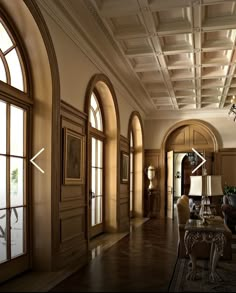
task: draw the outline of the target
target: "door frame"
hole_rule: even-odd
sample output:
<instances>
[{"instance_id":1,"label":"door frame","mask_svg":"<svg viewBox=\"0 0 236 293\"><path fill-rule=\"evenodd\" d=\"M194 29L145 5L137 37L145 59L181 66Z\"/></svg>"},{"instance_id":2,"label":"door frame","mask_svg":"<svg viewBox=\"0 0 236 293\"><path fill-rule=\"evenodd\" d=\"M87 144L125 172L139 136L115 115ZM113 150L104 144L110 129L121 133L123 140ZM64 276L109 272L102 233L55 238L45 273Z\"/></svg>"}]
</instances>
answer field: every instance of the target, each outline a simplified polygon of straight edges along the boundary
<instances>
[{"instance_id":1,"label":"door frame","mask_svg":"<svg viewBox=\"0 0 236 293\"><path fill-rule=\"evenodd\" d=\"M174 131L181 127L186 126L198 126L208 133L212 141L212 145L211 148L207 149L206 151L218 152L220 147L222 146L222 142L220 137L216 130L213 126L206 122L201 120L195 119L189 119L191 120L186 120L178 122L176 124L169 128L164 137L161 147L161 161L160 184L161 191L160 208L160 213L161 217L166 217L167 211L166 201L167 195L166 191L167 169L166 158L166 154L168 147L167 143L169 138ZM191 151L190 147L186 145L186 149L182 150L185 152ZM174 149L173 149L173 151L179 151ZM201 148L202 150L202 145Z\"/></svg>"},{"instance_id":2,"label":"door frame","mask_svg":"<svg viewBox=\"0 0 236 293\"><path fill-rule=\"evenodd\" d=\"M89 152L88 159L89 157L88 164L88 171L89 175L88 180L89 195L88 202L89 202L88 207L88 219L89 237L90 239L104 232L105 232L105 219L106 213L105 209L106 205L105 203L106 199L105 190L105 143L105 137L104 133L92 127L89 127ZM100 232L100 228L98 228L99 232L95 227L97 226L92 227L91 224L91 201L90 197L91 185L91 173L92 167L91 169L92 147L92 138L98 139L99 140L103 142L103 151L102 149L103 154L102 163L103 161L103 166L102 187L103 197L102 204L102 227Z\"/></svg>"}]
</instances>

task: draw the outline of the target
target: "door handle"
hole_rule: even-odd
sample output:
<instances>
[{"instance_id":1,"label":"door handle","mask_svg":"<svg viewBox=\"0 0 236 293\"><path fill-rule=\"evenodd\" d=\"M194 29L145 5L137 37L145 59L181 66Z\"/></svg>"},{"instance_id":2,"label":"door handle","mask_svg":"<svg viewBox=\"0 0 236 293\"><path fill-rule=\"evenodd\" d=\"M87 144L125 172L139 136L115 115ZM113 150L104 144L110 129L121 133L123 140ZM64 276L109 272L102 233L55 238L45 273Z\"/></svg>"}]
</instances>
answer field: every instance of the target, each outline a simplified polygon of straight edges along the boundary
<instances>
[{"instance_id":1,"label":"door handle","mask_svg":"<svg viewBox=\"0 0 236 293\"><path fill-rule=\"evenodd\" d=\"M90 200L96 197L94 191L93 193L90 189L89 194L89 200L92 201Z\"/></svg>"}]
</instances>

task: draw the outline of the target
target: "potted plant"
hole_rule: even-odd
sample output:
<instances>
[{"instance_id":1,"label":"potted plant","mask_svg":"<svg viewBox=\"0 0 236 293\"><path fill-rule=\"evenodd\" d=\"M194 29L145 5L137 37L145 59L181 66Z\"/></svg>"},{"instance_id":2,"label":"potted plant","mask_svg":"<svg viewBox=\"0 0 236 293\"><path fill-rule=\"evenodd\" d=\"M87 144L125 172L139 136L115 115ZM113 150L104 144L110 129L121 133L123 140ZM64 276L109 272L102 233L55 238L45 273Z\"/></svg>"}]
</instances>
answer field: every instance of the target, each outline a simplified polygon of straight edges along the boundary
<instances>
[{"instance_id":1,"label":"potted plant","mask_svg":"<svg viewBox=\"0 0 236 293\"><path fill-rule=\"evenodd\" d=\"M224 191L223 189L225 195L236 195L236 186L225 185L224 187Z\"/></svg>"}]
</instances>

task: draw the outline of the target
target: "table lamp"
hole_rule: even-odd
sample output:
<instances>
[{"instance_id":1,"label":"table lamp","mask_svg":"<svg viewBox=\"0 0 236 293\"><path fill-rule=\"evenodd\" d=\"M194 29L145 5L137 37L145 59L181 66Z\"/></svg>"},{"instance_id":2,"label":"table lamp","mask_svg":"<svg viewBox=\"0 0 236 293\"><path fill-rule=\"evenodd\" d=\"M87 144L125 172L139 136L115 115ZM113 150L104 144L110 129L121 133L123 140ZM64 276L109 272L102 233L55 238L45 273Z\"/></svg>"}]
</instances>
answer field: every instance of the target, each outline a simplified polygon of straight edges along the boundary
<instances>
[{"instance_id":1,"label":"table lamp","mask_svg":"<svg viewBox=\"0 0 236 293\"><path fill-rule=\"evenodd\" d=\"M194 196L201 196L201 204L200 215L203 219L203 224L207 224L206 219L208 217L213 214L212 213L210 207L210 197L213 196L219 196L223 195L221 176L219 175L206 175L202 176L190 176L190 190L189 195Z\"/></svg>"}]
</instances>

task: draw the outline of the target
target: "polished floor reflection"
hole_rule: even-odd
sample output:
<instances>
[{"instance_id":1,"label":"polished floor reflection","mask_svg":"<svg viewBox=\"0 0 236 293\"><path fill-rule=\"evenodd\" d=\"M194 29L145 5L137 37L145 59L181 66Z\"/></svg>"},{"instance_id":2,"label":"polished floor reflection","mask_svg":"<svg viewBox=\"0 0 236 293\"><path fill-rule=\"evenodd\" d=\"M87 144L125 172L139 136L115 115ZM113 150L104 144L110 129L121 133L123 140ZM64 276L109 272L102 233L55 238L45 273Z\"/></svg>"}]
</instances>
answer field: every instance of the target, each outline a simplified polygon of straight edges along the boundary
<instances>
[{"instance_id":1,"label":"polished floor reflection","mask_svg":"<svg viewBox=\"0 0 236 293\"><path fill-rule=\"evenodd\" d=\"M122 238L115 244L101 253L101 246L99 252L87 266L81 269L52 289L53 292L106 292L111 291L115 292L119 291L126 292L134 291L139 292L148 292L167 291L177 257L177 233L176 222L168 219L152 219L141 225L133 226L131 233Z\"/></svg>"}]
</instances>

